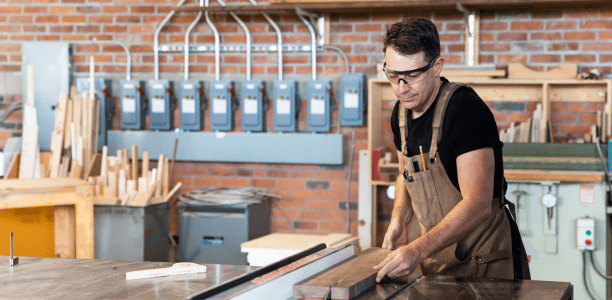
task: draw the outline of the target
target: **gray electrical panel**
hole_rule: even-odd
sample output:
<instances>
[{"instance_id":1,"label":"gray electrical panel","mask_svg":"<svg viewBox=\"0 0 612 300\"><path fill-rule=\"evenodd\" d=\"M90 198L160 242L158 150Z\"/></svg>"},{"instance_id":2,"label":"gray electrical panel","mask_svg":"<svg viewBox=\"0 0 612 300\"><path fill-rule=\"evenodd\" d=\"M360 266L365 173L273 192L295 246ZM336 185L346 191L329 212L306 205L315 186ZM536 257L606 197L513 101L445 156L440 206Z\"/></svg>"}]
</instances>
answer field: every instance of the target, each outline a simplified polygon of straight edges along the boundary
<instances>
[{"instance_id":1,"label":"gray electrical panel","mask_svg":"<svg viewBox=\"0 0 612 300\"><path fill-rule=\"evenodd\" d=\"M193 262L203 264L216 264L247 265L246 253L242 253L240 245L245 242L262 236L269 233L270 215L269 199L265 199L260 203L233 205L193 205L182 202L178 203L180 228L179 239L179 255L178 260L182 262Z\"/></svg>"},{"instance_id":2,"label":"gray electrical panel","mask_svg":"<svg viewBox=\"0 0 612 300\"><path fill-rule=\"evenodd\" d=\"M331 112L330 114L331 106L331 84L329 80L314 80L308 82L307 91L308 113L308 131L313 132L329 132L331 127Z\"/></svg>"},{"instance_id":3,"label":"gray electrical panel","mask_svg":"<svg viewBox=\"0 0 612 300\"><path fill-rule=\"evenodd\" d=\"M99 121L98 144L98 150L102 150L102 146L107 145L107 131L112 128L112 119L114 111L114 103L111 98L112 92L111 86L112 88L111 80L107 79L96 78L94 81L94 91L99 102ZM80 94L85 93L89 93L90 89L90 78L77 78L77 92Z\"/></svg>"},{"instance_id":4,"label":"gray electrical panel","mask_svg":"<svg viewBox=\"0 0 612 300\"><path fill-rule=\"evenodd\" d=\"M189 131L198 131L202 129L202 120L203 111L205 108L203 90L203 84L201 81L193 80L185 80L180 82L179 91L179 101L180 105L179 116L179 126L182 130Z\"/></svg>"},{"instance_id":5,"label":"gray electrical panel","mask_svg":"<svg viewBox=\"0 0 612 300\"><path fill-rule=\"evenodd\" d=\"M220 131L231 131L233 128L233 110L235 109L235 105L233 101L233 82L226 80L220 80L218 81L212 81L209 88L210 92L209 94L211 110L210 116L211 130Z\"/></svg>"},{"instance_id":6,"label":"gray electrical panel","mask_svg":"<svg viewBox=\"0 0 612 300\"><path fill-rule=\"evenodd\" d=\"M175 103L172 90L172 82L165 80L152 80L148 82L148 95L150 100L149 111L149 128L152 130L169 130L172 128Z\"/></svg>"},{"instance_id":7,"label":"gray electrical panel","mask_svg":"<svg viewBox=\"0 0 612 300\"><path fill-rule=\"evenodd\" d=\"M265 125L265 112L266 108L265 99L265 91L263 82L260 80L251 80L247 81L243 81L241 85L241 93L242 97L241 110L241 128L245 131L264 131Z\"/></svg>"},{"instance_id":8,"label":"gray electrical panel","mask_svg":"<svg viewBox=\"0 0 612 300\"><path fill-rule=\"evenodd\" d=\"M297 84L295 80L278 80L274 82L273 92L274 110L274 130L280 132L291 132L296 131L296 122L297 112L299 109L299 102L296 98Z\"/></svg>"},{"instance_id":9,"label":"gray electrical panel","mask_svg":"<svg viewBox=\"0 0 612 300\"><path fill-rule=\"evenodd\" d=\"M146 99L143 93L143 82L134 80L124 80L120 82L121 90L120 98L121 112L121 128L129 130L141 130L144 126L146 107Z\"/></svg>"},{"instance_id":10,"label":"gray electrical panel","mask_svg":"<svg viewBox=\"0 0 612 300\"><path fill-rule=\"evenodd\" d=\"M361 73L357 73L353 74L341 74L341 97L340 112L339 116L340 120L340 125L345 126L363 126L364 120L364 115L366 103L365 98L365 75Z\"/></svg>"},{"instance_id":11,"label":"gray electrical panel","mask_svg":"<svg viewBox=\"0 0 612 300\"><path fill-rule=\"evenodd\" d=\"M21 63L23 105L27 100L27 65L33 65L34 69L34 96L35 100L34 104L37 112L38 134L38 141L41 151L50 151L52 133L54 129L55 115L55 106L57 105L60 93L64 93L69 94L70 84L70 50L69 43L59 42L22 42L21 47L22 58Z\"/></svg>"}]
</instances>

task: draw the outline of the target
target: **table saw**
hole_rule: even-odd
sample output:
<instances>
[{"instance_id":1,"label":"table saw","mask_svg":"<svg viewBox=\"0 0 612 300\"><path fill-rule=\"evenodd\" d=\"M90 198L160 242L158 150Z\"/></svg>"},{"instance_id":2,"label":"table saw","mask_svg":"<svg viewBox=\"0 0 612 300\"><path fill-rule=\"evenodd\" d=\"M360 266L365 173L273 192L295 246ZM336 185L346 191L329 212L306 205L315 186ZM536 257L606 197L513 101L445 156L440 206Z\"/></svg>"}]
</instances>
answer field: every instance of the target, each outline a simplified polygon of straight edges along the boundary
<instances>
[{"instance_id":1,"label":"table saw","mask_svg":"<svg viewBox=\"0 0 612 300\"><path fill-rule=\"evenodd\" d=\"M572 299L573 287L570 283L522 280L496 280L482 279L472 280L443 276L419 276L397 281L387 280L380 284L373 283L372 272L359 271L355 272L342 270L352 263L363 264L364 255L376 250L367 250L354 257L352 246L341 248L327 248L322 244L263 268L256 267L229 265L207 265L206 273L180 275L132 280L126 280L126 272L171 267L173 263L161 262L140 262L47 258L21 257L17 265L9 266L10 257L0 256L0 293L3 299L168 299L268 299L296 300L303 297L302 292L311 289L325 293L319 299L336 299L348 296L352 299L408 299L413 300L436 299L547 299L561 300ZM338 272L348 272L332 286L307 287L298 292L298 285L307 286L339 274ZM343 282L348 282L349 288L342 288ZM356 277L361 278L350 283ZM370 269L369 264L364 270Z\"/></svg>"}]
</instances>

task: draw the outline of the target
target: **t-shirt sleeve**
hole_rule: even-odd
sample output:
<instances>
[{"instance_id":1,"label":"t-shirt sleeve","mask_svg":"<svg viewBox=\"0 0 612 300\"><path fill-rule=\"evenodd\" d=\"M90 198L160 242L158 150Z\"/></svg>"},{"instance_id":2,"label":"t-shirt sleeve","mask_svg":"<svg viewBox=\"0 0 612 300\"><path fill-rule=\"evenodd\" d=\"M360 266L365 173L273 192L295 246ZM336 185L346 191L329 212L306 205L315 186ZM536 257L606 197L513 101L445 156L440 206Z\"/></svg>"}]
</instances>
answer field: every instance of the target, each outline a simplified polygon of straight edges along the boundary
<instances>
[{"instance_id":1,"label":"t-shirt sleeve","mask_svg":"<svg viewBox=\"0 0 612 300\"><path fill-rule=\"evenodd\" d=\"M390 120L391 127L393 134L393 138L395 146L398 151L401 151L401 138L400 134L398 117L399 111L399 101L397 101L392 112Z\"/></svg>"},{"instance_id":2,"label":"t-shirt sleeve","mask_svg":"<svg viewBox=\"0 0 612 300\"><path fill-rule=\"evenodd\" d=\"M450 135L452 148L456 157L468 152L475 150L489 147L494 148L499 142L499 137L494 117L487 105L479 98L477 94L468 90L457 91L452 97L457 97L455 104L448 108L450 127L445 127L450 129Z\"/></svg>"}]
</instances>

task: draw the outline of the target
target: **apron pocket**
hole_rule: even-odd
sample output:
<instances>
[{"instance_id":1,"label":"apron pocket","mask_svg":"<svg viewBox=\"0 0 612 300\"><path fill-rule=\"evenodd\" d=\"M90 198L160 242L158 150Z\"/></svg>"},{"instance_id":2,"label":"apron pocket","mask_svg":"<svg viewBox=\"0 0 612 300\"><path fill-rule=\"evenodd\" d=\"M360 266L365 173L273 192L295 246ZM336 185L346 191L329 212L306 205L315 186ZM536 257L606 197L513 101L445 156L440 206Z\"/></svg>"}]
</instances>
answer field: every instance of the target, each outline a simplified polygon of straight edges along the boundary
<instances>
[{"instance_id":1,"label":"apron pocket","mask_svg":"<svg viewBox=\"0 0 612 300\"><path fill-rule=\"evenodd\" d=\"M428 230L440 222L444 216L441 210L437 193L435 187L431 172L427 171L419 172L412 174L413 178L412 182L405 181L406 187L411 198L413 208L421 225L427 228Z\"/></svg>"}]
</instances>

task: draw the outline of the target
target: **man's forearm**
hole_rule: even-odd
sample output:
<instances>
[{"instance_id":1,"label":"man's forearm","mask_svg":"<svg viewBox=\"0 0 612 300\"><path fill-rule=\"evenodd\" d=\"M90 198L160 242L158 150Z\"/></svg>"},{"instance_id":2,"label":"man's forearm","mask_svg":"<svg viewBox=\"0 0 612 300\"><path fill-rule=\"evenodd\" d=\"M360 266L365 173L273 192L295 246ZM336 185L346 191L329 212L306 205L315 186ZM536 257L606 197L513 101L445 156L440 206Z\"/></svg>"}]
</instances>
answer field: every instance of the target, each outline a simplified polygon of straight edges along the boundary
<instances>
[{"instance_id":1,"label":"man's forearm","mask_svg":"<svg viewBox=\"0 0 612 300\"><path fill-rule=\"evenodd\" d=\"M407 226L413 214L413 211L410 198L404 184L404 178L400 175L396 181L395 186L395 194L394 205L391 218L391 222L398 222L404 226Z\"/></svg>"}]
</instances>

